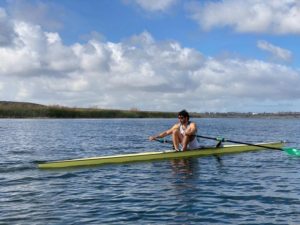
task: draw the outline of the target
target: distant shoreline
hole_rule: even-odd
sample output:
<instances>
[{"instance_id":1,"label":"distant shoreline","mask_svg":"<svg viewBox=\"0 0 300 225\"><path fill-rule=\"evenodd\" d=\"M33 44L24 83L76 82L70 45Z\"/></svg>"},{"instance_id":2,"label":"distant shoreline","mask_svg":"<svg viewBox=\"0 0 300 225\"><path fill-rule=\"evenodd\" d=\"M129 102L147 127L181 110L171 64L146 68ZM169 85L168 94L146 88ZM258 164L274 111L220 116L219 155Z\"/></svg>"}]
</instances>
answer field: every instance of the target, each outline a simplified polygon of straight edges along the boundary
<instances>
[{"instance_id":1,"label":"distant shoreline","mask_svg":"<svg viewBox=\"0 0 300 225\"><path fill-rule=\"evenodd\" d=\"M90 119L97 118L177 118L177 112L167 112L145 111L140 111L136 109L126 110L107 109L89 108L80 108L60 106L47 106L35 103L21 102L0 101L0 118L38 118L42 119L51 118L92 118ZM200 113L194 112L190 112L190 116L194 118L280 118L284 118L288 119L293 118L300 118L300 112L290 112L268 113L256 113L248 112L250 113L228 112L227 113L211 112Z\"/></svg>"}]
</instances>

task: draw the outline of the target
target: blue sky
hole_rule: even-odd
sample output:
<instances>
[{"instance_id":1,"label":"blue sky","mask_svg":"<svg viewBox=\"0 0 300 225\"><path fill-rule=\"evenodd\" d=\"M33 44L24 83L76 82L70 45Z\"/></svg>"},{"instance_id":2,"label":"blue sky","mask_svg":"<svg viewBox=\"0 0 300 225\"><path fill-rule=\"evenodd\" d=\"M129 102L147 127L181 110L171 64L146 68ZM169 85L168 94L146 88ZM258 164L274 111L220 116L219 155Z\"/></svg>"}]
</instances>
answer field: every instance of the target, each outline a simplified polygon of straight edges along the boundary
<instances>
[{"instance_id":1,"label":"blue sky","mask_svg":"<svg viewBox=\"0 0 300 225\"><path fill-rule=\"evenodd\" d=\"M102 0L64 0L40 1L0 0L0 99L10 101L27 101L50 105L57 105L125 109L137 108L141 110L177 111L184 108L189 111L202 112L227 112L231 111L244 112L263 112L300 111L300 77L299 64L300 4L297 0L276 0L272 1L256 0L207 0L203 1L185 0Z\"/></svg>"}]
</instances>

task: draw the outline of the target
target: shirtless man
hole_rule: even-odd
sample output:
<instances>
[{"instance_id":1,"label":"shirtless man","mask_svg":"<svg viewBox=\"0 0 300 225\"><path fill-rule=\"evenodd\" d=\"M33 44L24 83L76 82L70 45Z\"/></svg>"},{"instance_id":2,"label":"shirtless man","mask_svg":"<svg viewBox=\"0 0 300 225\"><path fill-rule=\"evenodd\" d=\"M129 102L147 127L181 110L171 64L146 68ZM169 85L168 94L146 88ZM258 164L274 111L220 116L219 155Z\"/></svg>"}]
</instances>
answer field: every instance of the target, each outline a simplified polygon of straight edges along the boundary
<instances>
[{"instance_id":1,"label":"shirtless man","mask_svg":"<svg viewBox=\"0 0 300 225\"><path fill-rule=\"evenodd\" d=\"M173 145L176 151L180 150L184 151L188 149L194 149L199 148L199 144L196 137L197 130L197 126L196 123L189 121L189 115L187 111L183 110L178 113L178 118L179 122L174 125L169 129L155 136L150 136L148 139L152 141L158 138L163 138L167 136L172 135Z\"/></svg>"}]
</instances>

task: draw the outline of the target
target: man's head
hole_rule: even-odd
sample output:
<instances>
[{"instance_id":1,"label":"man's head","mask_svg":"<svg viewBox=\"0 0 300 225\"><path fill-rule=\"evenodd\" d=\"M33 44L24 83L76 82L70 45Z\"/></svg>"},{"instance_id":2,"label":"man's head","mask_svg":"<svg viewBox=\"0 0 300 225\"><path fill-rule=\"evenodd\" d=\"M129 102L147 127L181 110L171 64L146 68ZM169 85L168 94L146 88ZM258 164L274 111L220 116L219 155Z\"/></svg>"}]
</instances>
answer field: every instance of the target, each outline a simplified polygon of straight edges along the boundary
<instances>
[{"instance_id":1,"label":"man's head","mask_svg":"<svg viewBox=\"0 0 300 225\"><path fill-rule=\"evenodd\" d=\"M179 112L178 115L178 119L181 120L186 119L186 121L189 121L189 113L185 110L183 110Z\"/></svg>"}]
</instances>

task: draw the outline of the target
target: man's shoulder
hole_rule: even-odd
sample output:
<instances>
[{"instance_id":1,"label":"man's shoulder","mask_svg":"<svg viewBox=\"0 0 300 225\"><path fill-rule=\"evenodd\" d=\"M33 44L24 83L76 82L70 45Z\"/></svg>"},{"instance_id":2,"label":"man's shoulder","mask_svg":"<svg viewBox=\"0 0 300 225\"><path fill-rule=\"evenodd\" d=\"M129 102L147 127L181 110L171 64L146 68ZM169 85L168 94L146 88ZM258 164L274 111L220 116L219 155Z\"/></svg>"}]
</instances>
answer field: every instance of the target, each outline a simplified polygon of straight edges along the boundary
<instances>
[{"instance_id":1,"label":"man's shoulder","mask_svg":"<svg viewBox=\"0 0 300 225\"><path fill-rule=\"evenodd\" d=\"M180 124L179 123L175 123L177 124L174 124L172 128L179 128Z\"/></svg>"},{"instance_id":2,"label":"man's shoulder","mask_svg":"<svg viewBox=\"0 0 300 225\"><path fill-rule=\"evenodd\" d=\"M193 125L196 126L196 123L192 121L191 122L190 120L189 125Z\"/></svg>"}]
</instances>

